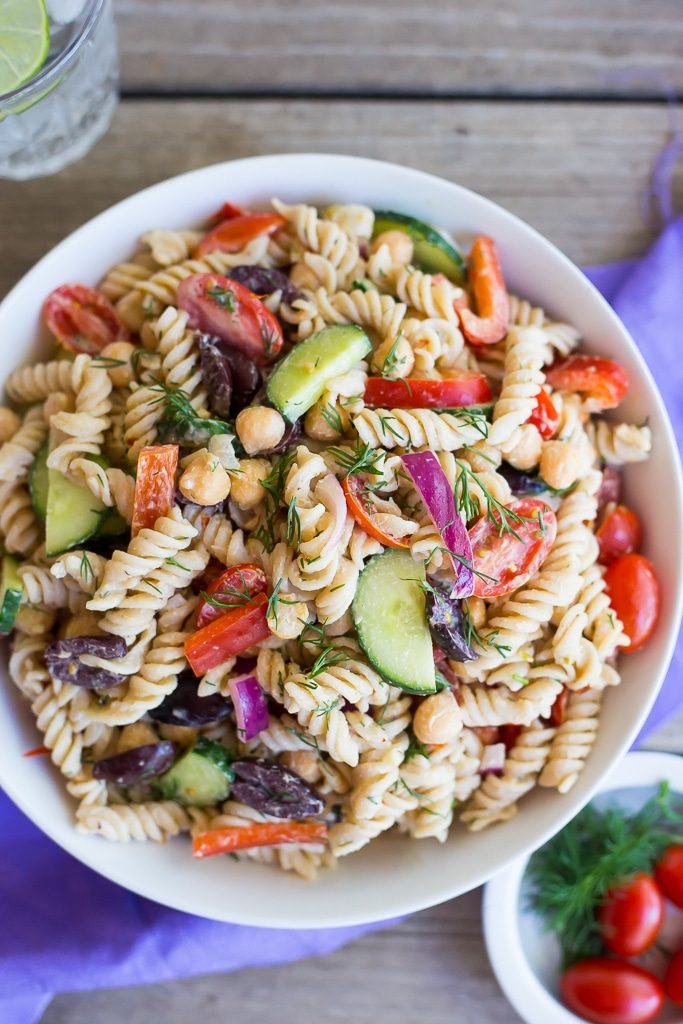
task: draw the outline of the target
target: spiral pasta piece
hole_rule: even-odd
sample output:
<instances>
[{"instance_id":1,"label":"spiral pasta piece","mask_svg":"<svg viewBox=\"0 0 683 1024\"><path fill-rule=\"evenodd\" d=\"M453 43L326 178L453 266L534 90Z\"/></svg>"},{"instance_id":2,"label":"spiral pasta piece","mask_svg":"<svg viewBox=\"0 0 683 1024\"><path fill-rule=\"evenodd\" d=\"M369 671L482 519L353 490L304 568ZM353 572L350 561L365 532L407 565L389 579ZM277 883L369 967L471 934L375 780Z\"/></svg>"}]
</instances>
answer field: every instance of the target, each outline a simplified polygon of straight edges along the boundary
<instances>
[{"instance_id":1,"label":"spiral pasta piece","mask_svg":"<svg viewBox=\"0 0 683 1024\"><path fill-rule=\"evenodd\" d=\"M537 717L547 717L553 704L563 687L563 673L555 666L545 666L542 677L531 680L521 691L513 693L504 686L486 686L476 685L462 687L459 701L464 725L468 727L497 726L505 724L530 725Z\"/></svg>"},{"instance_id":2,"label":"spiral pasta piece","mask_svg":"<svg viewBox=\"0 0 683 1024\"><path fill-rule=\"evenodd\" d=\"M598 420L588 426L588 432L599 455L606 464L612 466L617 466L644 461L649 457L652 446L652 434L649 426L624 423L613 424L604 420Z\"/></svg>"},{"instance_id":3,"label":"spiral pasta piece","mask_svg":"<svg viewBox=\"0 0 683 1024\"><path fill-rule=\"evenodd\" d=\"M201 831L207 828L211 819L210 812L205 808L185 807L171 800L131 804L111 804L107 806L96 804L81 805L77 812L77 831L84 834L97 834L108 840L120 842L141 841L164 842L182 832L188 832L195 828Z\"/></svg>"},{"instance_id":4,"label":"spiral pasta piece","mask_svg":"<svg viewBox=\"0 0 683 1024\"><path fill-rule=\"evenodd\" d=\"M45 439L47 432L47 426L41 407L34 407L28 411L18 430L0 448L0 481L17 483L26 479L28 471Z\"/></svg>"},{"instance_id":5,"label":"spiral pasta piece","mask_svg":"<svg viewBox=\"0 0 683 1024\"><path fill-rule=\"evenodd\" d=\"M39 545L41 536L41 526L35 514L30 494L26 485L9 481L0 484L0 533L3 539L5 549L9 552L25 555L31 555Z\"/></svg>"},{"instance_id":6,"label":"spiral pasta piece","mask_svg":"<svg viewBox=\"0 0 683 1024\"><path fill-rule=\"evenodd\" d=\"M446 840L453 817L457 771L457 765L454 761L454 752L461 746L457 737L454 741L429 749L427 754L417 753L402 765L400 779L404 787L417 798L417 806L407 814L404 824L410 835L415 839L436 838L440 843Z\"/></svg>"},{"instance_id":7,"label":"spiral pasta piece","mask_svg":"<svg viewBox=\"0 0 683 1024\"><path fill-rule=\"evenodd\" d=\"M45 647L50 641L51 637L46 633L35 635L28 635L18 632L12 636L9 661L9 671L10 677L22 694L31 701L35 701L47 687L51 686L51 679L44 660Z\"/></svg>"},{"instance_id":8,"label":"spiral pasta piece","mask_svg":"<svg viewBox=\"0 0 683 1024\"><path fill-rule=\"evenodd\" d=\"M80 586L75 580L68 576L62 579L58 579L53 576L47 566L30 564L19 565L18 574L21 581L23 593L22 600L40 608L51 609L67 608L73 612L78 612L83 608L85 601L85 596Z\"/></svg>"},{"instance_id":9,"label":"spiral pasta piece","mask_svg":"<svg viewBox=\"0 0 683 1024\"><path fill-rule=\"evenodd\" d=\"M298 286L314 287L321 285L329 292L348 288L352 280L359 275L360 256L358 246L336 222L320 217L315 207L303 204L287 205L274 198L273 206L288 222L292 231L306 250L303 254L301 272L292 271L292 278Z\"/></svg>"},{"instance_id":10,"label":"spiral pasta piece","mask_svg":"<svg viewBox=\"0 0 683 1024\"><path fill-rule=\"evenodd\" d=\"M75 581L83 592L90 595L94 594L104 575L107 559L97 553L84 549L70 551L58 557L50 566L50 572L55 579L62 579L69 578Z\"/></svg>"},{"instance_id":11,"label":"spiral pasta piece","mask_svg":"<svg viewBox=\"0 0 683 1024\"><path fill-rule=\"evenodd\" d=\"M373 447L381 447L386 449L403 448L428 448L434 452L453 451L481 440L487 434L488 426L484 418L475 414L440 412L430 409L370 409L366 408L352 418L353 426L361 440Z\"/></svg>"},{"instance_id":12,"label":"spiral pasta piece","mask_svg":"<svg viewBox=\"0 0 683 1024\"><path fill-rule=\"evenodd\" d=\"M519 428L527 422L536 405L536 399L544 381L543 366L548 361L548 344L543 332L533 327L523 328L510 328L507 336L504 372L501 393L494 407L493 420L487 439L489 444L500 448L504 455L513 452L519 440Z\"/></svg>"},{"instance_id":13,"label":"spiral pasta piece","mask_svg":"<svg viewBox=\"0 0 683 1024\"><path fill-rule=\"evenodd\" d=\"M568 699L565 720L558 728L550 749L547 762L539 781L541 786L556 788L561 793L567 793L575 784L592 748L597 733L601 698L601 691L589 691L585 693L571 693Z\"/></svg>"}]
</instances>

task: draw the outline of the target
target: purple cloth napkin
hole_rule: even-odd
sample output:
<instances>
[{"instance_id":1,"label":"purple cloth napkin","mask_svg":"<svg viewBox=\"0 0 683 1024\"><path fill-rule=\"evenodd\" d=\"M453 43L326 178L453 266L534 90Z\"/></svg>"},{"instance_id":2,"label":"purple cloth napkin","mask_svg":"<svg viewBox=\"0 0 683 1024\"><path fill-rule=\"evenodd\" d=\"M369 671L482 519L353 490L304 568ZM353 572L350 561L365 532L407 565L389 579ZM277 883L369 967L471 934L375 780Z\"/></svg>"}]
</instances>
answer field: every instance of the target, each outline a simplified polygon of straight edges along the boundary
<instances>
[{"instance_id":1,"label":"purple cloth napkin","mask_svg":"<svg viewBox=\"0 0 683 1024\"><path fill-rule=\"evenodd\" d=\"M309 931L266 930L211 922L165 908L131 894L90 871L47 839L4 796L0 796L0 906L3 912L3 927L0 931L0 1017L1 1024L35 1024L55 992L165 981L191 975L282 963L313 955L323 955L373 928L381 928L389 922L363 927ZM678 351L683 334L683 218L671 223L644 258L586 271L628 325L657 380L678 435L683 435L683 362ZM671 669L641 737L683 705L683 691L675 684L683 667L683 649L680 640Z\"/></svg>"}]
</instances>

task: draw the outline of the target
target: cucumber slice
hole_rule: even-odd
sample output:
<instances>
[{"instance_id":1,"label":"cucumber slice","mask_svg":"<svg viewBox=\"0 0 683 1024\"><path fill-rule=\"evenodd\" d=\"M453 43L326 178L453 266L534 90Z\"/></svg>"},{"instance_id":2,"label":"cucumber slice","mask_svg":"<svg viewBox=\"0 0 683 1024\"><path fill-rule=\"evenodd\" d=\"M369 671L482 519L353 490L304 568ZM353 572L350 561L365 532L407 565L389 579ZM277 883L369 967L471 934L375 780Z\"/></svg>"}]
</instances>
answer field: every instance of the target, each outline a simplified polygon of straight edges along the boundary
<instances>
[{"instance_id":1,"label":"cucumber slice","mask_svg":"<svg viewBox=\"0 0 683 1024\"><path fill-rule=\"evenodd\" d=\"M276 367L267 384L267 396L286 419L293 423L321 397L327 380L347 372L371 351L371 343L367 335L360 327L353 325L333 325L323 329L297 345Z\"/></svg>"},{"instance_id":2,"label":"cucumber slice","mask_svg":"<svg viewBox=\"0 0 683 1024\"><path fill-rule=\"evenodd\" d=\"M29 472L29 488L33 506L37 516L44 522L46 518L48 499L48 478L47 459L49 451L49 444L47 440L38 452Z\"/></svg>"},{"instance_id":3,"label":"cucumber slice","mask_svg":"<svg viewBox=\"0 0 683 1024\"><path fill-rule=\"evenodd\" d=\"M98 531L104 516L110 510L85 487L72 482L57 470L48 469L48 492L46 516L46 554L50 557L57 555L83 542Z\"/></svg>"},{"instance_id":4,"label":"cucumber slice","mask_svg":"<svg viewBox=\"0 0 683 1024\"><path fill-rule=\"evenodd\" d=\"M410 216L392 211L376 210L373 234L373 238L386 231L398 230L408 234L414 242L414 261L417 266L431 273L442 273L457 284L463 284L466 277L466 265L461 255L447 239L433 228Z\"/></svg>"},{"instance_id":5,"label":"cucumber slice","mask_svg":"<svg viewBox=\"0 0 683 1024\"><path fill-rule=\"evenodd\" d=\"M20 564L19 560L12 556L5 554L2 559L2 566L0 572L0 634L5 635L9 633L13 627L20 605L23 591L22 584L17 571Z\"/></svg>"},{"instance_id":6,"label":"cucumber slice","mask_svg":"<svg viewBox=\"0 0 683 1024\"><path fill-rule=\"evenodd\" d=\"M417 693L432 693L436 691L435 670L431 638L426 612L426 600L422 584L426 578L424 566L414 560L408 552L393 550L373 557L360 574L351 610L360 645L371 663L386 680L407 691Z\"/></svg>"},{"instance_id":7,"label":"cucumber slice","mask_svg":"<svg viewBox=\"0 0 683 1024\"><path fill-rule=\"evenodd\" d=\"M221 744L202 738L165 773L156 780L154 788L164 799L173 799L183 804L198 806L207 806L220 803L227 798L234 775L230 766L230 754Z\"/></svg>"}]
</instances>

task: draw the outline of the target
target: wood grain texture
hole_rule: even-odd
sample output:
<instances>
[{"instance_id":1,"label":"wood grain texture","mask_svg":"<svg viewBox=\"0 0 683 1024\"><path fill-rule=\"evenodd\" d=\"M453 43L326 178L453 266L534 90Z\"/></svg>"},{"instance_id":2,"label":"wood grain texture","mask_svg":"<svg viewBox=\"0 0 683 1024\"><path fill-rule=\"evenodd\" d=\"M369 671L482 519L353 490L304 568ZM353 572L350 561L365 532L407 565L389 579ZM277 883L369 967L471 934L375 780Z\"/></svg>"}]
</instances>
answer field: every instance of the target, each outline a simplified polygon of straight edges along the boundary
<instances>
[{"instance_id":1,"label":"wood grain texture","mask_svg":"<svg viewBox=\"0 0 683 1024\"><path fill-rule=\"evenodd\" d=\"M542 0L519 0L503 5L495 0L433 0L427 5L405 0L359 0L333 4L320 0L262 0L258 4L235 0L115 0L120 30L124 88L139 90L206 90L218 93L291 90L323 94L336 91L454 93L473 95L638 95L658 93L666 87L683 92L683 24L679 0Z\"/></svg>"},{"instance_id":2,"label":"wood grain texture","mask_svg":"<svg viewBox=\"0 0 683 1024\"><path fill-rule=\"evenodd\" d=\"M23 183L0 183L0 219L4 237L13 240L0 257L0 294L16 281L44 252L81 223L124 196L165 177L223 159L277 151L333 151L362 154L414 166L448 177L491 197L530 222L580 263L597 262L639 253L652 236L639 215L653 160L668 136L668 115L665 107L640 104L568 104L432 101L395 104L381 101L295 101L124 101L115 118L112 130L84 160L52 178ZM683 175L678 180L679 196L683 196ZM140 232L157 225L140 224Z\"/></svg>"}]
</instances>

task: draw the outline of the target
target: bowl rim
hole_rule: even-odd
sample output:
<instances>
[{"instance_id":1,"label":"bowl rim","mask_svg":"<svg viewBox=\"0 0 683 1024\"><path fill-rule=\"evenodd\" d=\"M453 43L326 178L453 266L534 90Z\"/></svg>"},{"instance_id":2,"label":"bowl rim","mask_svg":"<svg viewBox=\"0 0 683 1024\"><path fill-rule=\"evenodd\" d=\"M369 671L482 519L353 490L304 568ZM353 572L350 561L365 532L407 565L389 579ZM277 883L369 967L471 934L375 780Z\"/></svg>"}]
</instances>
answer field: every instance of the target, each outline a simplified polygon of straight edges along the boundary
<instances>
[{"instance_id":1,"label":"bowl rim","mask_svg":"<svg viewBox=\"0 0 683 1024\"><path fill-rule=\"evenodd\" d=\"M0 324L24 298L35 303L33 281L41 276L43 268L84 237L101 229L129 206L136 206L153 193L159 195L226 169L291 165L316 162L321 192L326 189L324 169L345 170L361 182L363 169L386 170L407 187L433 189L447 186L454 198L461 197L471 210L488 210L520 234L530 236L563 267L562 274L578 283L613 324L615 334L630 342L630 354L638 366L639 375L647 381L658 405L672 458L672 496L679 533L683 533L683 481L674 433L666 408L650 371L628 330L600 293L573 262L548 239L529 224L494 201L444 178L391 162L340 154L318 153L284 153L222 161L164 179L116 202L77 228L44 255L10 290L0 304ZM143 883L123 869L93 865L78 843L82 838L74 829L73 837L59 834L59 827L43 807L34 805L11 777L3 777L0 763L0 783L13 801L44 833L87 866L135 893L176 909L234 923L273 927L303 928L359 925L411 913L442 902L485 883L491 876L490 868L471 875L464 885L456 878L445 878L438 891L415 896L410 890L386 908L364 911L351 908L326 913L322 902L317 915L292 915L286 919L264 909L247 913L229 913L208 907L199 910L191 895L176 890L169 893L167 884L154 881ZM634 740L656 698L673 654L676 637L675 623L680 621L683 604L683 579L678 578L672 620L674 626L666 635L658 668L659 683L615 749L614 759L618 759ZM556 833L590 799L602 781L600 777L582 792L579 807L568 796L558 803L557 814L552 823L536 834L528 847L529 854ZM503 871L516 854L505 857L495 872ZM315 885L322 894L324 882Z\"/></svg>"},{"instance_id":2,"label":"bowl rim","mask_svg":"<svg viewBox=\"0 0 683 1024\"><path fill-rule=\"evenodd\" d=\"M482 904L482 923L485 943L491 967L503 993L516 1011L527 1024L586 1024L585 1020L569 1010L547 990L531 967L525 954L519 927L523 914L519 897L527 866L532 853L518 858L486 884ZM683 756L661 751L631 751L612 766L593 795L631 788L652 788L665 779L669 781L674 792L683 793Z\"/></svg>"}]
</instances>

